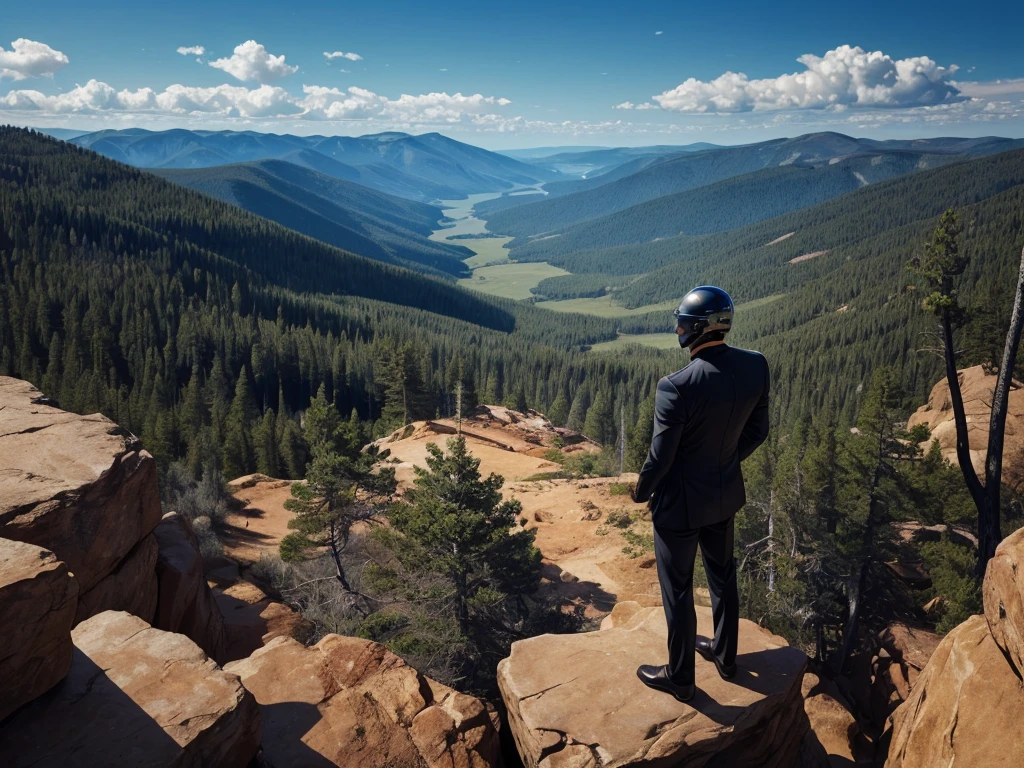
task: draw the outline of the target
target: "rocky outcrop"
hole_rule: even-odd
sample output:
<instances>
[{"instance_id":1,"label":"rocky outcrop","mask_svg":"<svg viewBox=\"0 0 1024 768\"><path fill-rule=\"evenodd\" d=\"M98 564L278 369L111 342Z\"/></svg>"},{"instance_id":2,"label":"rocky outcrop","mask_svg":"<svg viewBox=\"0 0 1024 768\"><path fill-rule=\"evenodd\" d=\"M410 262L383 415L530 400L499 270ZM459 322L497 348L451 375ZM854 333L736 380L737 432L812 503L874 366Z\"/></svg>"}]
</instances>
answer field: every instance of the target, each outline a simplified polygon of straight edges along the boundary
<instances>
[{"instance_id":1,"label":"rocky outcrop","mask_svg":"<svg viewBox=\"0 0 1024 768\"><path fill-rule=\"evenodd\" d=\"M1017 768L1024 755L1024 689L990 634L985 617L975 616L949 633L936 650L906 702L897 709L892 718L892 734L886 768L929 768L933 766L984 766L988 768Z\"/></svg>"},{"instance_id":2,"label":"rocky outcrop","mask_svg":"<svg viewBox=\"0 0 1024 768\"><path fill-rule=\"evenodd\" d=\"M21 709L0 726L0 751L8 768L27 766L170 766L196 768L203 766L246 766L256 753L261 739L261 716L254 700L235 676L224 672L186 637L154 629L137 617L124 612L105 612L83 622L72 632L75 648L70 673L58 686Z\"/></svg>"},{"instance_id":3,"label":"rocky outcrop","mask_svg":"<svg viewBox=\"0 0 1024 768\"><path fill-rule=\"evenodd\" d=\"M164 516L154 533L157 549L155 576L158 584L156 613L154 626L160 629L183 634L194 642L208 655L220 664L226 661L227 637L223 619L205 578L198 542L187 520L175 511Z\"/></svg>"},{"instance_id":4,"label":"rocky outcrop","mask_svg":"<svg viewBox=\"0 0 1024 768\"><path fill-rule=\"evenodd\" d=\"M92 610L116 609L137 610L155 603L155 579L133 584L125 573L115 574L158 523L161 515L155 463L136 438L102 415L79 416L39 402L42 393L26 382L0 376L0 409L4 413L0 439L0 536L49 549L67 565L78 581L81 600ZM100 594L89 596L91 590L99 588ZM112 573L115 578L100 585ZM136 561L128 569L141 567Z\"/></svg>"},{"instance_id":5,"label":"rocky outcrop","mask_svg":"<svg viewBox=\"0 0 1024 768\"><path fill-rule=\"evenodd\" d=\"M213 593L218 612L222 616L226 632L226 658L232 661L245 658L277 637L288 637L305 644L312 638L315 628L312 623L287 605L273 600L255 585L247 581L239 580L229 585L214 588Z\"/></svg>"},{"instance_id":6,"label":"rocky outcrop","mask_svg":"<svg viewBox=\"0 0 1024 768\"><path fill-rule=\"evenodd\" d=\"M53 553L30 544L0 539L0 614L3 618L4 628L0 638L0 721L19 707L44 693L58 683L69 672L72 656L71 630L76 610L78 586L65 565Z\"/></svg>"},{"instance_id":7,"label":"rocky outcrop","mask_svg":"<svg viewBox=\"0 0 1024 768\"><path fill-rule=\"evenodd\" d=\"M427 679L379 644L357 638L328 635L311 648L289 638L278 637L248 658L226 665L225 670L238 675L260 704L264 718L263 749L267 761L274 766L331 765L367 768L482 768L497 765L498 738L494 718L481 701Z\"/></svg>"},{"instance_id":8,"label":"rocky outcrop","mask_svg":"<svg viewBox=\"0 0 1024 768\"><path fill-rule=\"evenodd\" d=\"M834 681L808 670L803 677L801 693L805 712L810 726L801 749L801 768L841 768L858 763L870 765L873 755L873 748L865 737L859 724L845 702L845 698Z\"/></svg>"},{"instance_id":9,"label":"rocky outcrop","mask_svg":"<svg viewBox=\"0 0 1024 768\"><path fill-rule=\"evenodd\" d=\"M722 681L713 665L697 659L697 695L689 705L646 688L634 674L639 665L665 660L667 632L662 608L631 610L615 606L619 616L609 621L610 629L574 635L545 635L514 642L510 656L499 664L498 680L520 756L529 768L597 768L725 765L734 766L794 766L808 725L800 692L807 656L752 622L741 620L739 672L734 681ZM712 633L711 611L698 607L698 633L706 637Z\"/></svg>"},{"instance_id":10,"label":"rocky outcrop","mask_svg":"<svg viewBox=\"0 0 1024 768\"><path fill-rule=\"evenodd\" d=\"M958 372L967 423L971 460L976 471L983 476L987 447L992 398L997 376L988 373L979 365ZM908 420L908 429L924 423L931 431L931 439L938 439L944 457L957 466L956 445L956 432L948 384L943 377L933 388L927 404L919 408ZM1024 389L1011 389L1006 423L1004 454L1008 471L1022 469L1015 465L1024 446Z\"/></svg>"},{"instance_id":11,"label":"rocky outcrop","mask_svg":"<svg viewBox=\"0 0 1024 768\"><path fill-rule=\"evenodd\" d=\"M998 646L1004 650L1016 669L1018 675L1024 675L1024 527L1009 536L1000 544L988 565L983 590L985 615L992 635Z\"/></svg>"},{"instance_id":12,"label":"rocky outcrop","mask_svg":"<svg viewBox=\"0 0 1024 768\"><path fill-rule=\"evenodd\" d=\"M97 585L80 597L75 620L76 624L92 616L107 610L123 610L140 618L148 623L152 623L157 605L157 578L155 569L158 557L157 542L153 534L149 534L136 545L111 573L104 577Z\"/></svg>"},{"instance_id":13,"label":"rocky outcrop","mask_svg":"<svg viewBox=\"0 0 1024 768\"><path fill-rule=\"evenodd\" d=\"M942 639L938 634L898 622L889 626L878 635L878 646L870 662L870 679L865 683L871 690L862 693L860 685L855 687L864 712L870 715L870 720L879 730L883 728L889 715L908 698L920 675Z\"/></svg>"},{"instance_id":14,"label":"rocky outcrop","mask_svg":"<svg viewBox=\"0 0 1024 768\"><path fill-rule=\"evenodd\" d=\"M1024 758L1024 684L1021 679L1021 639L1024 635L1024 612L1021 608L1022 583L1019 567L1024 557L1024 528L1003 540L988 567L983 586L986 615L973 617L950 632L937 646L917 680L909 679L910 689L905 702L895 710L890 720L891 738L886 768L912 768L941 765L1001 767L1020 766Z\"/></svg>"}]
</instances>

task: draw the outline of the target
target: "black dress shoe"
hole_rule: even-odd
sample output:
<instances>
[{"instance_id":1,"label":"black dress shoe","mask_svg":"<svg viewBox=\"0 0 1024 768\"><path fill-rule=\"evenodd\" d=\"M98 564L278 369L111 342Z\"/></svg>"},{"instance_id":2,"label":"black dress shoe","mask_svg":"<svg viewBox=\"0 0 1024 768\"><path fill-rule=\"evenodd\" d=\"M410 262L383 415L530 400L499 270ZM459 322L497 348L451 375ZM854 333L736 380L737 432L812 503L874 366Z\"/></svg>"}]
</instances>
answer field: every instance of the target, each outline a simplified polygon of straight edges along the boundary
<instances>
[{"instance_id":1,"label":"black dress shoe","mask_svg":"<svg viewBox=\"0 0 1024 768\"><path fill-rule=\"evenodd\" d=\"M694 697L696 689L694 684L682 685L675 683L669 679L666 666L641 665L637 670L637 676L646 686L671 695L681 702L688 702Z\"/></svg>"},{"instance_id":2,"label":"black dress shoe","mask_svg":"<svg viewBox=\"0 0 1024 768\"><path fill-rule=\"evenodd\" d=\"M725 665L721 663L717 657L713 652L711 642L705 639L697 639L695 650L701 657L707 661L713 661L720 675L724 679L729 680L735 677L737 670L736 664Z\"/></svg>"}]
</instances>

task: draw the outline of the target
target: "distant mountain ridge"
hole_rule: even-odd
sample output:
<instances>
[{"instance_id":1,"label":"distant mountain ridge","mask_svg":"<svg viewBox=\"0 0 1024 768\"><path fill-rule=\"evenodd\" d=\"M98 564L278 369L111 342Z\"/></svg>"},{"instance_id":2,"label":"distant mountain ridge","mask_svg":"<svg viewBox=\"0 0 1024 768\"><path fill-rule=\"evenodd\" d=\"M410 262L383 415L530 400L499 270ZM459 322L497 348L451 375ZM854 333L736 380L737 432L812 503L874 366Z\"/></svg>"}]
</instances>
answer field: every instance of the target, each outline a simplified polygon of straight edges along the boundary
<instances>
[{"instance_id":1,"label":"distant mountain ridge","mask_svg":"<svg viewBox=\"0 0 1024 768\"><path fill-rule=\"evenodd\" d=\"M617 212L641 203L763 169L791 165L813 166L826 164L859 155L879 156L894 151L954 159L990 155L1024 146L1024 140L987 137L973 139L949 138L885 141L853 138L842 134L827 132L740 146L697 151L655 160L639 158L598 177L545 185L550 195L544 199L495 211L484 208L477 213L486 217L490 231L521 237L527 237L556 232L579 223Z\"/></svg>"},{"instance_id":2,"label":"distant mountain ridge","mask_svg":"<svg viewBox=\"0 0 1024 768\"><path fill-rule=\"evenodd\" d=\"M396 196L423 201L461 198L474 193L499 191L556 180L561 174L432 133L415 136L403 133L384 133L359 137L299 136L230 131L194 131L179 129L156 132L142 129L103 130L72 138L69 142L136 167L170 169L208 167L280 158Z\"/></svg>"},{"instance_id":3,"label":"distant mountain ridge","mask_svg":"<svg viewBox=\"0 0 1024 768\"><path fill-rule=\"evenodd\" d=\"M470 272L462 261L473 252L463 247L430 241L428 237L444 214L439 207L393 196L283 160L262 160L253 162L196 169L152 169L154 173L166 179L233 204L321 241L365 257L448 277L462 277Z\"/></svg>"},{"instance_id":4,"label":"distant mountain ridge","mask_svg":"<svg viewBox=\"0 0 1024 768\"><path fill-rule=\"evenodd\" d=\"M643 243L684 235L702 235L725 231L819 204L866 186L917 171L939 166L960 158L956 155L918 153L907 151L888 151L880 154L857 154L821 165L790 164L771 167L647 201L607 215L577 223L546 237L516 239L510 245L517 260L546 260L557 256L594 249Z\"/></svg>"}]
</instances>

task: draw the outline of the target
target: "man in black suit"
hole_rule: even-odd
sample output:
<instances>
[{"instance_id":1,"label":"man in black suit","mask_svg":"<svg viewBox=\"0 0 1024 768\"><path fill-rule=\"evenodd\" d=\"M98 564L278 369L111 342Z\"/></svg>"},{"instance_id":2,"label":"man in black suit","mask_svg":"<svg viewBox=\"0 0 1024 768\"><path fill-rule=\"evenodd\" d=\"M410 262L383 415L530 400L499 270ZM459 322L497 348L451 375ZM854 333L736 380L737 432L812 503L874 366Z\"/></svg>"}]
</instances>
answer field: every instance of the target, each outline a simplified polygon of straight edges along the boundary
<instances>
[{"instance_id":1,"label":"man in black suit","mask_svg":"<svg viewBox=\"0 0 1024 768\"><path fill-rule=\"evenodd\" d=\"M686 367L658 381L653 435L650 450L632 495L635 502L648 502L652 512L657 567L668 628L669 663L664 666L641 666L636 673L645 684L687 702L694 694L695 651L714 663L725 680L735 676L738 633L738 597L733 546L734 516L746 501L740 463L765 441L768 433L769 368L762 354L727 346L724 337L732 327L733 301L723 289L702 285L685 296L676 312L679 346L690 349L691 361ZM694 562L699 543L711 594L715 631L713 640L696 640L696 618L692 589Z\"/></svg>"}]
</instances>

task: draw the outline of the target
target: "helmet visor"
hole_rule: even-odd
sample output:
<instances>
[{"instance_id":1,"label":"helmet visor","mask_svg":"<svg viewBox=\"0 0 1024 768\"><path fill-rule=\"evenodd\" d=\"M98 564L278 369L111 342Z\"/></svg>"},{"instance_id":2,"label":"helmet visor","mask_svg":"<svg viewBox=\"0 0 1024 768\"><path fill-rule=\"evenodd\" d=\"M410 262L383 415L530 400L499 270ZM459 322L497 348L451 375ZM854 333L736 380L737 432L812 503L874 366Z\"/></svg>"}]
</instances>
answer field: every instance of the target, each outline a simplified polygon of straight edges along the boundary
<instances>
[{"instance_id":1,"label":"helmet visor","mask_svg":"<svg viewBox=\"0 0 1024 768\"><path fill-rule=\"evenodd\" d=\"M706 323L701 318L680 314L676 312L676 332L681 346L686 347L700 335L702 328Z\"/></svg>"}]
</instances>

